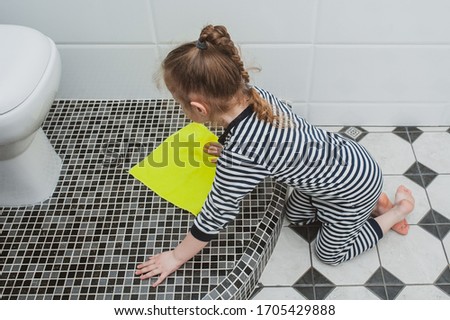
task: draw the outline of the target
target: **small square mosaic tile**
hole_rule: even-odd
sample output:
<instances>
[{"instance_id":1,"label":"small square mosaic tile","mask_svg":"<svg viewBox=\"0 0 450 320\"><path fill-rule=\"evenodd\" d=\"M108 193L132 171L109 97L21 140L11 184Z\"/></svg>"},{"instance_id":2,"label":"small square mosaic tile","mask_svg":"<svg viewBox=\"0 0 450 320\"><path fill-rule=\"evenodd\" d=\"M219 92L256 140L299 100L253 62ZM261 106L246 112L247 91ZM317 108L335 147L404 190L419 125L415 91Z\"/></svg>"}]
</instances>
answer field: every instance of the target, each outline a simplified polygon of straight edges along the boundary
<instances>
[{"instance_id":1,"label":"small square mosaic tile","mask_svg":"<svg viewBox=\"0 0 450 320\"><path fill-rule=\"evenodd\" d=\"M184 237L193 222L193 215L166 202L129 174L128 170L146 156L167 137L188 123L173 100L120 101L64 100L54 102L43 128L56 151L63 160L62 173L53 196L45 202L34 206L15 208L1 207L0 297L4 300L22 299L85 300L141 299L145 300L168 299L247 299L252 293L275 245L282 223L281 213L287 188L267 179L243 200L240 216L199 254L183 266L156 288L150 286L155 280L140 281L134 274L137 265L153 254L174 248Z\"/></svg>"}]
</instances>

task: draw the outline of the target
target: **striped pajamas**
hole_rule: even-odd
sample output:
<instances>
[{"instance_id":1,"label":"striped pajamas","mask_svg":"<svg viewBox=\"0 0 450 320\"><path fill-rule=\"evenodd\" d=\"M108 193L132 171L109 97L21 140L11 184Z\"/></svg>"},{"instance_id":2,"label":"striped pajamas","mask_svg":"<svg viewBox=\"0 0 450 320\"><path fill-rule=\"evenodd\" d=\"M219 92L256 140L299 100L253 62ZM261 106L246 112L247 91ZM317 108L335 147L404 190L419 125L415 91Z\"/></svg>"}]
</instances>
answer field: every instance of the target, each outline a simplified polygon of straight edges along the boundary
<instances>
[{"instance_id":1,"label":"striped pajamas","mask_svg":"<svg viewBox=\"0 0 450 320\"><path fill-rule=\"evenodd\" d=\"M194 237L202 241L210 241L238 215L242 198L254 189L264 178L269 176L279 182L289 185L293 190L286 203L285 210L286 217L294 224L307 224L319 220L322 224L316 240L316 252L318 257L326 263L335 265L348 260L373 247L382 238L382 231L377 223L370 215L381 193L382 185L382 174L380 168L363 147L353 141L313 126L297 115L284 103L266 91L255 87L262 97L270 103L279 117L281 125L274 125L258 120L250 106L230 123L218 141L224 146L217 163L216 174L212 189L207 198L201 212L194 221L191 232Z\"/></svg>"}]
</instances>

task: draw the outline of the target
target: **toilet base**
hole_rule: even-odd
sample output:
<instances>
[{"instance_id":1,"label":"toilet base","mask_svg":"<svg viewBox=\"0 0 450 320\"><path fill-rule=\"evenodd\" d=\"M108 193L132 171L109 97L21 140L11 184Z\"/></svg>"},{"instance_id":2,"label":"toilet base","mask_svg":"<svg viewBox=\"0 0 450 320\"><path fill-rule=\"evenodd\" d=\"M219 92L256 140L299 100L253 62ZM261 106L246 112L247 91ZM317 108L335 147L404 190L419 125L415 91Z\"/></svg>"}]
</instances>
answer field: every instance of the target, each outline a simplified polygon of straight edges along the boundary
<instances>
[{"instance_id":1,"label":"toilet base","mask_svg":"<svg viewBox=\"0 0 450 320\"><path fill-rule=\"evenodd\" d=\"M0 160L0 206L26 206L38 204L46 200L52 196L58 181L61 172L62 162L60 157L56 153L41 127L36 133L34 139L26 150L17 157L7 160Z\"/></svg>"}]
</instances>

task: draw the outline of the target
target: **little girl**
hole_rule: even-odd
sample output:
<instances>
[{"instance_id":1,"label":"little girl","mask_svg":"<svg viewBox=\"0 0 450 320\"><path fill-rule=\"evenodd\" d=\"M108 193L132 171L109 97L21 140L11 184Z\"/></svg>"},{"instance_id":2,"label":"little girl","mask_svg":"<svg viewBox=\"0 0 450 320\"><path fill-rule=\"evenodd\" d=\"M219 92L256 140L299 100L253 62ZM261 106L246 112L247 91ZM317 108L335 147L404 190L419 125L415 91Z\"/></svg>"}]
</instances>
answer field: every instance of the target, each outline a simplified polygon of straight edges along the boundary
<instances>
[{"instance_id":1,"label":"little girl","mask_svg":"<svg viewBox=\"0 0 450 320\"><path fill-rule=\"evenodd\" d=\"M164 81L173 96L181 105L185 113L192 121L201 123L212 122L224 127L225 131L219 139L220 145L212 144L206 147L206 153L219 155L214 183L200 214L196 218L185 238L175 249L154 256L137 267L136 274L145 279L160 275L153 286L157 286L167 277L200 251L239 214L241 199L255 188L258 183L268 176L293 188L284 210L287 218L294 224L307 224L317 220L322 223L316 239L316 253L324 263L335 265L353 258L374 246L391 228L402 234L407 234L408 226L405 217L414 209L414 199L410 191L403 186L398 187L393 204L382 191L382 174L378 165L364 148L355 142L313 126L294 113L290 107L265 90L249 85L249 78L239 54L225 27L208 25L202 30L198 40L181 45L169 53L162 65Z\"/></svg>"}]
</instances>

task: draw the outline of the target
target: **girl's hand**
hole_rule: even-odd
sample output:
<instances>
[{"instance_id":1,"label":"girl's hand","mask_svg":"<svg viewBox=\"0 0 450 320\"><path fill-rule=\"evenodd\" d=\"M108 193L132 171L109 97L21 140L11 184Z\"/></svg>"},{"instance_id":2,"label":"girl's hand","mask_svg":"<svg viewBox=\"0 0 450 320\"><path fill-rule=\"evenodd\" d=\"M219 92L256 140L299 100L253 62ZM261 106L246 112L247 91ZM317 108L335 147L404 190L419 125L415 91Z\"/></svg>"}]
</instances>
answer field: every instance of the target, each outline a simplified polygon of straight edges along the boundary
<instances>
[{"instance_id":1,"label":"girl's hand","mask_svg":"<svg viewBox=\"0 0 450 320\"><path fill-rule=\"evenodd\" d=\"M135 274L140 275L140 279L142 280L150 278L159 275L158 280L152 285L155 287L162 283L169 275L179 269L183 265L184 261L181 261L176 258L172 249L171 251L167 251L149 258L147 261L137 266L137 270Z\"/></svg>"},{"instance_id":2,"label":"girl's hand","mask_svg":"<svg viewBox=\"0 0 450 320\"><path fill-rule=\"evenodd\" d=\"M137 266L136 275L140 275L141 280L147 279L159 275L158 280L153 285L154 288L164 281L169 275L177 270L186 262L203 249L208 243L198 240L189 232L183 240L174 250L164 252L149 258L147 261Z\"/></svg>"},{"instance_id":3,"label":"girl's hand","mask_svg":"<svg viewBox=\"0 0 450 320\"><path fill-rule=\"evenodd\" d=\"M219 157L221 152L222 152L223 147L220 143L216 142L209 142L204 145L203 151L209 155L213 156L215 157ZM211 162L217 162L217 159L215 158L216 159L211 159Z\"/></svg>"}]
</instances>

